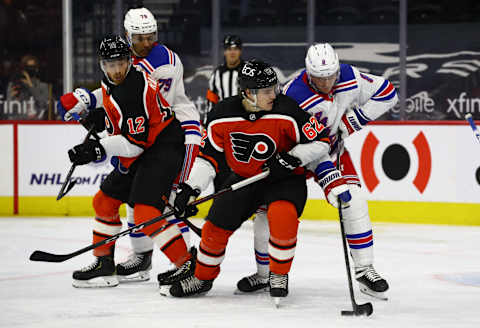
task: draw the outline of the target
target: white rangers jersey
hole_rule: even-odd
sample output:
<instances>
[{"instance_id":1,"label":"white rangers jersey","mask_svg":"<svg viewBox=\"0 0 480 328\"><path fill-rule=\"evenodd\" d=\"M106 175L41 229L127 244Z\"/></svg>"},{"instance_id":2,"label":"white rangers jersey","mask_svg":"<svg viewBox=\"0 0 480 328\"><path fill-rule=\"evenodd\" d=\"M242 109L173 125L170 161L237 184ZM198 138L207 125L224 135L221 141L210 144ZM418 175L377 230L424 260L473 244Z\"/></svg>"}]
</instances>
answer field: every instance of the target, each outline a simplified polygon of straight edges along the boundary
<instances>
[{"instance_id":1,"label":"white rangers jersey","mask_svg":"<svg viewBox=\"0 0 480 328\"><path fill-rule=\"evenodd\" d=\"M328 129L332 144L333 151L336 147L336 136L341 118L347 110L354 106L360 107L366 119L370 120L374 120L390 109L397 103L398 99L396 91L393 85L382 77L360 72L358 69L348 64L341 64L339 78L329 94L323 94L312 89L308 81L309 80L305 69L295 78L287 83L282 90L284 94L296 100L300 107L304 110L315 116L319 122L323 124Z\"/></svg>"}]
</instances>

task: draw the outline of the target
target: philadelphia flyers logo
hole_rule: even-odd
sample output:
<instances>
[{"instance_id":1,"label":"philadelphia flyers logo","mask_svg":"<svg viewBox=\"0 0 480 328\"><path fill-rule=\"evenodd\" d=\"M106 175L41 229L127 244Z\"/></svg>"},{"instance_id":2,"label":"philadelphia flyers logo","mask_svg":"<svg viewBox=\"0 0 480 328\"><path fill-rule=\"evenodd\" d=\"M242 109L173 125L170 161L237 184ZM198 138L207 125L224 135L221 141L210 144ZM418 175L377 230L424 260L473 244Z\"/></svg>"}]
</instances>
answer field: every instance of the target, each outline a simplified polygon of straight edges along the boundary
<instances>
[{"instance_id":1,"label":"philadelphia flyers logo","mask_svg":"<svg viewBox=\"0 0 480 328\"><path fill-rule=\"evenodd\" d=\"M382 158L382 166L386 176L393 180L402 180L406 175L411 167L410 158L407 150L401 144L392 144L385 149ZM419 192L422 194L427 186L431 174L432 164L431 151L425 136L421 130L412 141L418 158L418 168L412 183ZM361 156L361 169L364 182L369 191L373 192L380 183L374 168L374 158L375 152L380 142L376 136L371 132L369 132L362 147Z\"/></svg>"},{"instance_id":2,"label":"philadelphia flyers logo","mask_svg":"<svg viewBox=\"0 0 480 328\"><path fill-rule=\"evenodd\" d=\"M271 157L275 153L276 149L276 145L273 139L265 134L249 134L236 132L234 133L230 133L230 137L232 145L233 154L236 159L240 162L248 163L250 160L250 158L260 161L264 161Z\"/></svg>"},{"instance_id":3,"label":"philadelphia flyers logo","mask_svg":"<svg viewBox=\"0 0 480 328\"><path fill-rule=\"evenodd\" d=\"M112 135L114 132L114 128L112 123L108 115L105 115L105 128L108 134L108 135Z\"/></svg>"}]
</instances>

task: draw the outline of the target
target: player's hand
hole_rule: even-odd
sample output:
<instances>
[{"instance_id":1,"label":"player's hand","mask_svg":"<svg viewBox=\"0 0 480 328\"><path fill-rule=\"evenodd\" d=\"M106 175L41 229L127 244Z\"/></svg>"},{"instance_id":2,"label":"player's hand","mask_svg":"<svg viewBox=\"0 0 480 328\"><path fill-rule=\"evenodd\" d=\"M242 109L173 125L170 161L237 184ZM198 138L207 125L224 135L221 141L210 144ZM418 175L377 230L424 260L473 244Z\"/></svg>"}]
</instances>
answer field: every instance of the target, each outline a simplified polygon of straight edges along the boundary
<instances>
[{"instance_id":1,"label":"player's hand","mask_svg":"<svg viewBox=\"0 0 480 328\"><path fill-rule=\"evenodd\" d=\"M340 201L345 203L351 201L351 195L347 184L340 171L336 169L331 161L326 161L319 164L315 170L315 174L317 175L318 179L318 183L323 190L326 198L329 203L334 207L339 208L338 200L340 197Z\"/></svg>"},{"instance_id":2,"label":"player's hand","mask_svg":"<svg viewBox=\"0 0 480 328\"><path fill-rule=\"evenodd\" d=\"M197 206L193 205L187 205L196 199L200 193L200 190L194 189L186 183L180 183L176 191L176 197L174 202L174 206L175 216L179 218L183 218L185 219L195 215L199 212Z\"/></svg>"},{"instance_id":3,"label":"player's hand","mask_svg":"<svg viewBox=\"0 0 480 328\"><path fill-rule=\"evenodd\" d=\"M361 130L365 125L371 121L363 112L362 109L355 105L348 109L342 117L339 126L339 131L344 138L348 136L357 131Z\"/></svg>"},{"instance_id":4,"label":"player's hand","mask_svg":"<svg viewBox=\"0 0 480 328\"><path fill-rule=\"evenodd\" d=\"M92 139L88 139L88 140L81 144L74 146L72 149L68 150L68 155L72 163L78 165L82 165L87 164L91 162L100 162L106 159L106 154L105 150L101 144L96 140Z\"/></svg>"},{"instance_id":5,"label":"player's hand","mask_svg":"<svg viewBox=\"0 0 480 328\"><path fill-rule=\"evenodd\" d=\"M89 90L81 88L77 88L74 92L67 93L61 96L57 104L57 109L64 121L68 121L74 119L78 121L87 114L89 110L96 108L96 98Z\"/></svg>"},{"instance_id":6,"label":"player's hand","mask_svg":"<svg viewBox=\"0 0 480 328\"><path fill-rule=\"evenodd\" d=\"M273 180L279 180L284 178L292 174L293 170L301 165L300 159L285 152L280 152L282 153L277 153L273 156L266 162L266 166L270 169L269 177Z\"/></svg>"}]
</instances>

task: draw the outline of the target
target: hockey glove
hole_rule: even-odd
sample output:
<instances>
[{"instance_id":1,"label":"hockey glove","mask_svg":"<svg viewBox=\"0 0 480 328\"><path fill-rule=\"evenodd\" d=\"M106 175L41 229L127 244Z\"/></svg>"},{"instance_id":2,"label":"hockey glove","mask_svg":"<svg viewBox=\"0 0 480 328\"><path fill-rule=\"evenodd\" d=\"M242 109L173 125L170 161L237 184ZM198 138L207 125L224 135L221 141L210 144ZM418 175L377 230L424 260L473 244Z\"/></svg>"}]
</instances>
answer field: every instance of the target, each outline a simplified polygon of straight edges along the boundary
<instances>
[{"instance_id":1,"label":"hockey glove","mask_svg":"<svg viewBox=\"0 0 480 328\"><path fill-rule=\"evenodd\" d=\"M81 144L75 146L67 152L71 162L77 165L82 165L87 164L93 161L96 162L100 162L106 159L106 154L105 150L101 144L96 140L92 139L88 139L88 140Z\"/></svg>"},{"instance_id":2,"label":"hockey glove","mask_svg":"<svg viewBox=\"0 0 480 328\"><path fill-rule=\"evenodd\" d=\"M72 118L78 121L84 116L91 110L96 108L96 98L89 90L81 88L77 88L74 92L67 93L61 96L59 101L57 103L57 110L60 115L64 121L70 121Z\"/></svg>"},{"instance_id":3,"label":"hockey glove","mask_svg":"<svg viewBox=\"0 0 480 328\"><path fill-rule=\"evenodd\" d=\"M348 136L357 131L361 130L365 125L371 121L363 112L360 108L355 105L348 109L342 117L339 126L339 130L341 134L344 138Z\"/></svg>"},{"instance_id":4,"label":"hockey glove","mask_svg":"<svg viewBox=\"0 0 480 328\"><path fill-rule=\"evenodd\" d=\"M340 171L336 169L331 161L326 161L319 164L315 170L315 174L317 175L318 179L318 183L323 190L326 198L329 203L334 207L338 208L338 197L343 202L349 202L351 199L351 195L347 184Z\"/></svg>"},{"instance_id":5,"label":"hockey glove","mask_svg":"<svg viewBox=\"0 0 480 328\"><path fill-rule=\"evenodd\" d=\"M185 219L195 215L199 212L197 206L193 205L187 205L196 199L200 193L200 190L194 189L186 183L180 183L176 191L176 197L174 203L174 209L176 218L181 218Z\"/></svg>"},{"instance_id":6,"label":"hockey glove","mask_svg":"<svg viewBox=\"0 0 480 328\"><path fill-rule=\"evenodd\" d=\"M266 165L270 170L269 178L273 180L280 180L292 174L293 170L301 165L300 159L285 152L280 152L282 153L277 153L269 159L266 163Z\"/></svg>"}]
</instances>

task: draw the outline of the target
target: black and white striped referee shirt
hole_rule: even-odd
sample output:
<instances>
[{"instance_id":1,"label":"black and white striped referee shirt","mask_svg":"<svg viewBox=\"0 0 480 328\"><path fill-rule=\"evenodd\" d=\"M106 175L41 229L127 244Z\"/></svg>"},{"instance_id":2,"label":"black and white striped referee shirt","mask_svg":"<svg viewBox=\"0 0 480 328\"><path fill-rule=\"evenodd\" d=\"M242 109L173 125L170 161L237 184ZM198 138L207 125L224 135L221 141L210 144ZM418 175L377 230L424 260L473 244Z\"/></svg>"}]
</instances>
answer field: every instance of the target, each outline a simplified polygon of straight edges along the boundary
<instances>
[{"instance_id":1,"label":"black and white striped referee shirt","mask_svg":"<svg viewBox=\"0 0 480 328\"><path fill-rule=\"evenodd\" d=\"M244 62L242 59L239 64L234 68L228 68L226 63L219 65L213 72L210 78L209 82L209 86L206 97L208 102L208 111L210 111L216 103L228 97L234 96L238 94L238 85L237 80L238 74L238 70L243 66Z\"/></svg>"}]
</instances>

